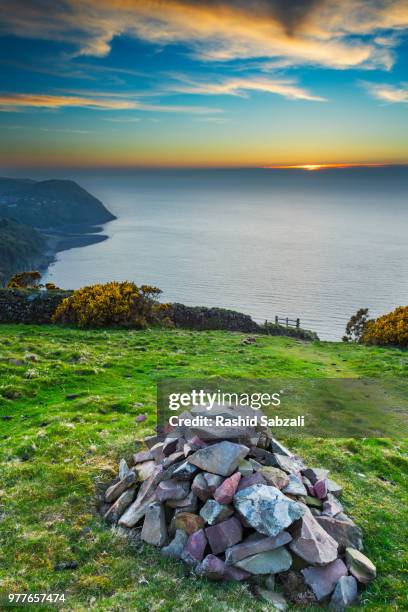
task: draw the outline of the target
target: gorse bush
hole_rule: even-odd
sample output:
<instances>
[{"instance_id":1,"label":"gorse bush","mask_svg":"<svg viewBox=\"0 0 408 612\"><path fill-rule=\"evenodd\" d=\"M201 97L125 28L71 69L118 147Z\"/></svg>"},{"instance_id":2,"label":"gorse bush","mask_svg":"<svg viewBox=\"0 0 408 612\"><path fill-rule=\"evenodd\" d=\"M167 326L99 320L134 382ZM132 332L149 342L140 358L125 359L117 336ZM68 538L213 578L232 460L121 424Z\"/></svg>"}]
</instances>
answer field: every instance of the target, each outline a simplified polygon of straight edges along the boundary
<instances>
[{"instance_id":1,"label":"gorse bush","mask_svg":"<svg viewBox=\"0 0 408 612\"><path fill-rule=\"evenodd\" d=\"M10 279L8 283L7 288L38 288L41 277L40 272L36 271L26 271L28 272L17 273Z\"/></svg>"},{"instance_id":2,"label":"gorse bush","mask_svg":"<svg viewBox=\"0 0 408 612\"><path fill-rule=\"evenodd\" d=\"M138 286L131 282L124 282L113 282L88 286L75 291L70 297L65 298L57 308L53 317L53 322L64 324L71 324L81 327L123 327L144 328L150 325L170 325L168 314L169 308L167 304L161 304L156 300L162 291L158 288L146 285Z\"/></svg>"},{"instance_id":3,"label":"gorse bush","mask_svg":"<svg viewBox=\"0 0 408 612\"><path fill-rule=\"evenodd\" d=\"M402 347L408 347L408 306L397 308L392 312L382 316L373 321L368 321L365 327L361 339L364 344L391 345Z\"/></svg>"}]
</instances>

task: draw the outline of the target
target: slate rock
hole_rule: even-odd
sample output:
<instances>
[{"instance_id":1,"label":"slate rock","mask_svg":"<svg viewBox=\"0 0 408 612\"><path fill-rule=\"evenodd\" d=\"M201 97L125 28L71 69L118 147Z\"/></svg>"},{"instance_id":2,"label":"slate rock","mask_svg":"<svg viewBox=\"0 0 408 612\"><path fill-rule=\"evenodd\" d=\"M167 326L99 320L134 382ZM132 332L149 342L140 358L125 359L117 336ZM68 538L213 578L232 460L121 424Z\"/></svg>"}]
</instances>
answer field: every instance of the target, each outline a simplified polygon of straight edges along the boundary
<instances>
[{"instance_id":1,"label":"slate rock","mask_svg":"<svg viewBox=\"0 0 408 612\"><path fill-rule=\"evenodd\" d=\"M247 476L253 473L254 469L254 468L250 461L246 459L244 459L240 461L238 466L238 470L242 477L243 476Z\"/></svg>"},{"instance_id":2,"label":"slate rock","mask_svg":"<svg viewBox=\"0 0 408 612\"><path fill-rule=\"evenodd\" d=\"M166 439L163 444L162 452L165 457L167 457L175 452L176 452L178 444L178 439L176 438L166 438Z\"/></svg>"},{"instance_id":3,"label":"slate rock","mask_svg":"<svg viewBox=\"0 0 408 612\"><path fill-rule=\"evenodd\" d=\"M310 567L302 570L301 573L303 574L305 581L311 588L317 600L320 601L331 594L340 578L347 575L347 568L341 559L336 559L336 560L322 567Z\"/></svg>"},{"instance_id":4,"label":"slate rock","mask_svg":"<svg viewBox=\"0 0 408 612\"><path fill-rule=\"evenodd\" d=\"M153 473L156 467L156 463L152 460L153 461L146 461L135 465L133 469L134 469L137 475L139 481L144 481L148 479Z\"/></svg>"},{"instance_id":5,"label":"slate rock","mask_svg":"<svg viewBox=\"0 0 408 612\"><path fill-rule=\"evenodd\" d=\"M255 575L276 574L287 571L292 566L292 558L289 552L283 546L274 550L259 553L245 558L235 563L235 566L248 572Z\"/></svg>"},{"instance_id":6,"label":"slate rock","mask_svg":"<svg viewBox=\"0 0 408 612\"><path fill-rule=\"evenodd\" d=\"M199 575L204 576L210 580L219 581L223 580L225 571L225 564L220 558L213 554L208 554L203 560L197 568L195 572Z\"/></svg>"},{"instance_id":7,"label":"slate rock","mask_svg":"<svg viewBox=\"0 0 408 612\"><path fill-rule=\"evenodd\" d=\"M274 486L282 490L289 485L290 479L288 475L284 471L279 468L270 466L264 466L257 472L262 475L268 485Z\"/></svg>"},{"instance_id":8,"label":"slate rock","mask_svg":"<svg viewBox=\"0 0 408 612\"><path fill-rule=\"evenodd\" d=\"M211 495L213 495L215 491L222 483L225 477L207 472L204 472L203 474L208 486Z\"/></svg>"},{"instance_id":9,"label":"slate rock","mask_svg":"<svg viewBox=\"0 0 408 612\"><path fill-rule=\"evenodd\" d=\"M334 518L322 515L320 517L316 517L316 519L321 526L338 544L339 552L343 553L348 546L360 550L363 548L362 539L363 536L361 528L356 525L350 520L341 520L337 517Z\"/></svg>"},{"instance_id":10,"label":"slate rock","mask_svg":"<svg viewBox=\"0 0 408 612\"><path fill-rule=\"evenodd\" d=\"M296 496L300 496L307 495L307 491L303 483L297 475L293 474L289 474L289 483L282 489L283 493L292 495Z\"/></svg>"},{"instance_id":11,"label":"slate rock","mask_svg":"<svg viewBox=\"0 0 408 612\"><path fill-rule=\"evenodd\" d=\"M191 486L191 489L194 493L200 500L204 502L208 500L212 495L207 481L203 473L200 473L195 476Z\"/></svg>"},{"instance_id":12,"label":"slate rock","mask_svg":"<svg viewBox=\"0 0 408 612\"><path fill-rule=\"evenodd\" d=\"M303 498L304 501L306 505L315 508L319 509L322 508L323 504L322 500L321 500L316 497L309 495Z\"/></svg>"},{"instance_id":13,"label":"slate rock","mask_svg":"<svg viewBox=\"0 0 408 612\"><path fill-rule=\"evenodd\" d=\"M174 463L179 462L184 458L184 453L181 451L177 451L164 458L161 461L161 465L165 468L167 468L173 465ZM176 469L182 465L180 462L174 469L175 470L171 473L173 474Z\"/></svg>"},{"instance_id":14,"label":"slate rock","mask_svg":"<svg viewBox=\"0 0 408 612\"><path fill-rule=\"evenodd\" d=\"M313 486L318 480L327 479L329 472L328 470L320 468L305 468L301 470L303 476L307 478L311 483Z\"/></svg>"},{"instance_id":15,"label":"slate rock","mask_svg":"<svg viewBox=\"0 0 408 612\"><path fill-rule=\"evenodd\" d=\"M289 474L298 474L301 470L305 468L304 464L300 458L294 456L290 457L276 453L274 455L275 465L281 469Z\"/></svg>"},{"instance_id":16,"label":"slate rock","mask_svg":"<svg viewBox=\"0 0 408 612\"><path fill-rule=\"evenodd\" d=\"M277 536L267 536L257 533L252 534L240 543L227 549L225 552L225 560L227 565L232 565L245 558L258 553L270 551L288 544L292 540L292 536L286 531L281 531Z\"/></svg>"},{"instance_id":17,"label":"slate rock","mask_svg":"<svg viewBox=\"0 0 408 612\"><path fill-rule=\"evenodd\" d=\"M134 464L142 463L147 461L151 461L153 460L153 456L150 451L151 450L144 450L146 451L141 451L133 455L133 458Z\"/></svg>"},{"instance_id":18,"label":"slate rock","mask_svg":"<svg viewBox=\"0 0 408 612\"><path fill-rule=\"evenodd\" d=\"M292 551L302 559L313 565L325 565L333 561L337 558L338 550L337 542L319 525L318 521L319 517L315 518L308 509L304 506L306 510L302 518L292 531L293 539L289 546Z\"/></svg>"},{"instance_id":19,"label":"slate rock","mask_svg":"<svg viewBox=\"0 0 408 612\"><path fill-rule=\"evenodd\" d=\"M184 461L181 465L177 467L173 474L173 478L180 480L190 480L194 478L198 471L198 468L194 465L188 462L189 461Z\"/></svg>"},{"instance_id":20,"label":"slate rock","mask_svg":"<svg viewBox=\"0 0 408 612\"><path fill-rule=\"evenodd\" d=\"M367 557L358 550L351 547L346 547L346 564L351 574L362 584L367 584L373 580L376 576L376 567Z\"/></svg>"},{"instance_id":21,"label":"slate rock","mask_svg":"<svg viewBox=\"0 0 408 612\"><path fill-rule=\"evenodd\" d=\"M305 512L305 507L298 503L291 500L287 497L277 488L265 485L259 484L241 490L236 493L233 500L234 506L239 515L243 517L247 523L259 532L266 535L275 536L302 516Z\"/></svg>"},{"instance_id":22,"label":"slate rock","mask_svg":"<svg viewBox=\"0 0 408 612\"><path fill-rule=\"evenodd\" d=\"M237 444L227 441L223 441L210 446L205 447L197 451L188 457L187 460L194 465L207 472L224 476L229 476L235 471L241 459L245 458L249 451L249 448L243 445Z\"/></svg>"},{"instance_id":23,"label":"slate rock","mask_svg":"<svg viewBox=\"0 0 408 612\"><path fill-rule=\"evenodd\" d=\"M163 453L164 443L162 442L157 442L155 445L150 448L150 451L155 461L158 462L163 458Z\"/></svg>"},{"instance_id":24,"label":"slate rock","mask_svg":"<svg viewBox=\"0 0 408 612\"><path fill-rule=\"evenodd\" d=\"M343 491L342 486L330 479L327 479L328 492L332 493L337 496Z\"/></svg>"},{"instance_id":25,"label":"slate rock","mask_svg":"<svg viewBox=\"0 0 408 612\"><path fill-rule=\"evenodd\" d=\"M181 512L176 515L175 520L175 525L176 529L181 529L190 535L204 527L204 519L200 516L192 513L186 512Z\"/></svg>"},{"instance_id":26,"label":"slate rock","mask_svg":"<svg viewBox=\"0 0 408 612\"><path fill-rule=\"evenodd\" d=\"M123 479L108 488L105 493L105 502L111 503L115 501L121 496L123 492L134 484L136 480L136 476L134 472L130 471Z\"/></svg>"},{"instance_id":27,"label":"slate rock","mask_svg":"<svg viewBox=\"0 0 408 612\"><path fill-rule=\"evenodd\" d=\"M124 479L129 472L130 470L126 461L123 457L120 461L119 466L119 478L120 480Z\"/></svg>"},{"instance_id":28,"label":"slate rock","mask_svg":"<svg viewBox=\"0 0 408 612\"><path fill-rule=\"evenodd\" d=\"M185 558L191 558L198 562L202 561L205 551L207 544L207 538L205 533L203 529L199 529L193 533L188 537L187 543L185 549Z\"/></svg>"},{"instance_id":29,"label":"slate rock","mask_svg":"<svg viewBox=\"0 0 408 612\"><path fill-rule=\"evenodd\" d=\"M166 480L159 483L156 489L156 500L163 502L169 500L179 500L183 499L188 495L189 491L189 484L181 481L170 479L171 480Z\"/></svg>"},{"instance_id":30,"label":"slate rock","mask_svg":"<svg viewBox=\"0 0 408 612\"><path fill-rule=\"evenodd\" d=\"M338 581L330 601L329 608L337 612L344 612L348 606L352 605L356 600L358 592L356 579L352 576L342 576Z\"/></svg>"},{"instance_id":31,"label":"slate rock","mask_svg":"<svg viewBox=\"0 0 408 612\"><path fill-rule=\"evenodd\" d=\"M104 518L108 523L116 523L125 511L134 500L136 496L136 492L135 488L130 488L123 492L121 496L110 506L109 510L105 513Z\"/></svg>"},{"instance_id":32,"label":"slate rock","mask_svg":"<svg viewBox=\"0 0 408 612\"><path fill-rule=\"evenodd\" d=\"M270 441L270 446L273 453L276 453L290 457L294 457L294 454L276 439L272 437Z\"/></svg>"},{"instance_id":33,"label":"slate rock","mask_svg":"<svg viewBox=\"0 0 408 612\"><path fill-rule=\"evenodd\" d=\"M190 490L190 493L184 498L180 500L168 500L165 505L171 508L181 509L185 512L195 513L198 507L198 499L194 492Z\"/></svg>"},{"instance_id":34,"label":"slate rock","mask_svg":"<svg viewBox=\"0 0 408 612\"><path fill-rule=\"evenodd\" d=\"M236 517L231 517L213 526L207 527L205 531L207 537L213 554L218 554L223 552L228 548L241 541L243 532L242 525Z\"/></svg>"},{"instance_id":35,"label":"slate rock","mask_svg":"<svg viewBox=\"0 0 408 612\"><path fill-rule=\"evenodd\" d=\"M175 536L171 542L166 546L161 549L162 554L167 557L180 559L183 551L186 546L188 538L188 534L182 530L176 530Z\"/></svg>"},{"instance_id":36,"label":"slate rock","mask_svg":"<svg viewBox=\"0 0 408 612\"><path fill-rule=\"evenodd\" d=\"M163 471L162 466L157 466L154 471L148 479L142 483L138 493L136 499L128 508L119 520L119 525L124 527L131 528L135 526L144 516L148 505L152 502L155 496L155 490Z\"/></svg>"},{"instance_id":37,"label":"slate rock","mask_svg":"<svg viewBox=\"0 0 408 612\"><path fill-rule=\"evenodd\" d=\"M260 472L254 472L254 473L247 476L242 477L238 485L237 490L237 491L241 491L241 490L252 486L256 484L267 484L266 480L265 479Z\"/></svg>"},{"instance_id":38,"label":"slate rock","mask_svg":"<svg viewBox=\"0 0 408 612\"><path fill-rule=\"evenodd\" d=\"M219 503L213 499L209 499L200 510L200 515L208 525L213 525L224 520L229 517L234 513L234 509L229 505Z\"/></svg>"},{"instance_id":39,"label":"slate rock","mask_svg":"<svg viewBox=\"0 0 408 612\"><path fill-rule=\"evenodd\" d=\"M329 516L333 518L338 516L339 514L343 512L343 507L339 500L331 493L327 493L327 500L323 502L322 515Z\"/></svg>"},{"instance_id":40,"label":"slate rock","mask_svg":"<svg viewBox=\"0 0 408 612\"><path fill-rule=\"evenodd\" d=\"M328 487L327 480L325 479L320 479L313 485L314 493L317 498L322 500L326 498L328 493Z\"/></svg>"},{"instance_id":41,"label":"slate rock","mask_svg":"<svg viewBox=\"0 0 408 612\"><path fill-rule=\"evenodd\" d=\"M140 414L136 416L135 420L137 423L145 421L147 418L146 414Z\"/></svg>"},{"instance_id":42,"label":"slate rock","mask_svg":"<svg viewBox=\"0 0 408 612\"><path fill-rule=\"evenodd\" d=\"M218 503L223 504L229 504L231 503L241 478L240 472L236 472L224 480L220 486L214 491L214 498Z\"/></svg>"},{"instance_id":43,"label":"slate rock","mask_svg":"<svg viewBox=\"0 0 408 612\"><path fill-rule=\"evenodd\" d=\"M153 503L148 506L145 514L145 518L141 534L141 539L148 543L159 547L163 546L167 538L167 531L164 507L161 503Z\"/></svg>"}]
</instances>

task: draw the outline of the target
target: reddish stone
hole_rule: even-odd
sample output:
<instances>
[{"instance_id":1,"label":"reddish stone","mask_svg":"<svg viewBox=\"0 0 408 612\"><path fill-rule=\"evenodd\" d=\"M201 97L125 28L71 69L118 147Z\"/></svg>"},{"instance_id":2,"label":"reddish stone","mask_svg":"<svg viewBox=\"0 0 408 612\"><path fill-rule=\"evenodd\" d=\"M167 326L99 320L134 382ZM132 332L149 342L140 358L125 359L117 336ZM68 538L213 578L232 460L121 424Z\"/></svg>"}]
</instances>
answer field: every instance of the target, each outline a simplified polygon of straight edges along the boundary
<instances>
[{"instance_id":1,"label":"reddish stone","mask_svg":"<svg viewBox=\"0 0 408 612\"><path fill-rule=\"evenodd\" d=\"M228 548L236 544L242 540L242 525L236 517L232 517L224 521L213 526L206 528L205 530L211 549L214 554L218 554L223 552Z\"/></svg>"},{"instance_id":2,"label":"reddish stone","mask_svg":"<svg viewBox=\"0 0 408 612\"><path fill-rule=\"evenodd\" d=\"M313 485L315 496L320 499L325 499L327 496L328 490L327 485L327 481L326 479L322 479L320 480L319 480Z\"/></svg>"},{"instance_id":3,"label":"reddish stone","mask_svg":"<svg viewBox=\"0 0 408 612\"><path fill-rule=\"evenodd\" d=\"M323 567L309 567L302 570L305 581L312 589L318 601L320 601L332 593L337 583L342 576L348 575L347 568L341 559L336 559L336 560Z\"/></svg>"},{"instance_id":4,"label":"reddish stone","mask_svg":"<svg viewBox=\"0 0 408 612\"><path fill-rule=\"evenodd\" d=\"M203 529L199 529L199 530L192 533L188 539L186 547L184 552L190 557L196 561L200 562L203 559L206 546L207 546L207 539L205 533Z\"/></svg>"},{"instance_id":5,"label":"reddish stone","mask_svg":"<svg viewBox=\"0 0 408 612\"><path fill-rule=\"evenodd\" d=\"M214 494L214 498L218 503L223 504L230 504L237 489L241 476L241 475L238 471L231 476L225 479L223 483L215 490Z\"/></svg>"}]
</instances>

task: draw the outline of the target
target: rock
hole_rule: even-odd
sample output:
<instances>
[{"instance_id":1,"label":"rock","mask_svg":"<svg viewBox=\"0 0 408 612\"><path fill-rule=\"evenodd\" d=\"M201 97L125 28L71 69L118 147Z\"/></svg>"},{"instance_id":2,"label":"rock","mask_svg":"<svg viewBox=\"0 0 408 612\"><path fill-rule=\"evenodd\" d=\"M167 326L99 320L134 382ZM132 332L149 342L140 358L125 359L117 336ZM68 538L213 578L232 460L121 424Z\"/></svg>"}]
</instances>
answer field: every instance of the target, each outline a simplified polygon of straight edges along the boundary
<instances>
[{"instance_id":1,"label":"rock","mask_svg":"<svg viewBox=\"0 0 408 612\"><path fill-rule=\"evenodd\" d=\"M262 448L254 446L250 448L250 456L261 462L265 465L270 466L275 466L276 462L275 455L272 453Z\"/></svg>"},{"instance_id":2,"label":"rock","mask_svg":"<svg viewBox=\"0 0 408 612\"><path fill-rule=\"evenodd\" d=\"M329 492L335 494L333 495L337 495L341 494L342 490L343 490L341 485L330 479L327 479L327 483L328 489Z\"/></svg>"},{"instance_id":3,"label":"rock","mask_svg":"<svg viewBox=\"0 0 408 612\"><path fill-rule=\"evenodd\" d=\"M224 580L231 581L240 581L248 579L252 575L247 572L237 567L224 564Z\"/></svg>"},{"instance_id":4,"label":"rock","mask_svg":"<svg viewBox=\"0 0 408 612\"><path fill-rule=\"evenodd\" d=\"M293 474L289 474L289 483L283 489L283 493L292 495L296 496L300 496L307 495L307 491L305 487L299 477Z\"/></svg>"},{"instance_id":5,"label":"rock","mask_svg":"<svg viewBox=\"0 0 408 612\"><path fill-rule=\"evenodd\" d=\"M171 480L166 480L159 483L156 489L156 499L161 502L168 500L178 500L185 499L189 492L189 483L181 482L176 480L170 479Z\"/></svg>"},{"instance_id":6,"label":"rock","mask_svg":"<svg viewBox=\"0 0 408 612\"><path fill-rule=\"evenodd\" d=\"M178 443L178 439L176 438L166 438L166 439L163 444L162 452L165 457L167 457L172 454L177 450Z\"/></svg>"},{"instance_id":7,"label":"rock","mask_svg":"<svg viewBox=\"0 0 408 612\"><path fill-rule=\"evenodd\" d=\"M362 584L367 584L373 580L376 576L376 567L367 557L358 550L351 547L346 547L346 564L351 574Z\"/></svg>"},{"instance_id":8,"label":"rock","mask_svg":"<svg viewBox=\"0 0 408 612\"><path fill-rule=\"evenodd\" d=\"M322 500L326 498L328 493L327 481L328 480L323 479L319 480L313 485L314 493L317 498Z\"/></svg>"},{"instance_id":9,"label":"rock","mask_svg":"<svg viewBox=\"0 0 408 612\"><path fill-rule=\"evenodd\" d=\"M188 538L188 534L182 530L176 530L175 536L171 542L166 546L161 549L162 554L167 557L180 559L183 551L187 543Z\"/></svg>"},{"instance_id":10,"label":"rock","mask_svg":"<svg viewBox=\"0 0 408 612\"><path fill-rule=\"evenodd\" d=\"M161 460L161 464L165 469L180 461L180 460L184 458L184 453L181 451L177 451ZM176 469L182 465L183 464L179 463L178 464L174 469L173 474Z\"/></svg>"},{"instance_id":11,"label":"rock","mask_svg":"<svg viewBox=\"0 0 408 612\"><path fill-rule=\"evenodd\" d=\"M322 515L320 517L316 517L316 519L321 526L338 544L339 552L343 553L348 546L360 550L363 548L362 541L362 530L350 520L345 521L334 518Z\"/></svg>"},{"instance_id":12,"label":"rock","mask_svg":"<svg viewBox=\"0 0 408 612\"><path fill-rule=\"evenodd\" d=\"M192 513L186 512L181 512L176 515L175 520L175 525L176 529L181 529L190 535L204 527L204 519L200 516Z\"/></svg>"},{"instance_id":13,"label":"rock","mask_svg":"<svg viewBox=\"0 0 408 612\"><path fill-rule=\"evenodd\" d=\"M159 439L157 435L152 435L154 436L149 436L144 438L144 442L149 449L151 449L158 441L159 443Z\"/></svg>"},{"instance_id":14,"label":"rock","mask_svg":"<svg viewBox=\"0 0 408 612\"><path fill-rule=\"evenodd\" d=\"M173 477L179 480L190 480L197 474L198 470L196 466L192 464L185 460L173 473Z\"/></svg>"},{"instance_id":15,"label":"rock","mask_svg":"<svg viewBox=\"0 0 408 612\"><path fill-rule=\"evenodd\" d=\"M126 476L130 471L130 470L127 463L125 459L122 458L120 461L119 466L119 476L120 480L124 479Z\"/></svg>"},{"instance_id":16,"label":"rock","mask_svg":"<svg viewBox=\"0 0 408 612\"><path fill-rule=\"evenodd\" d=\"M273 455L275 460L275 465L281 469L289 474L296 474L305 468L303 462L298 458L294 456L290 457L276 453Z\"/></svg>"},{"instance_id":17,"label":"rock","mask_svg":"<svg viewBox=\"0 0 408 612\"><path fill-rule=\"evenodd\" d=\"M151 461L153 460L153 456L150 451L151 450L147 450L145 451L141 451L133 455L133 460L135 465L136 464L142 463L147 461Z\"/></svg>"},{"instance_id":18,"label":"rock","mask_svg":"<svg viewBox=\"0 0 408 612\"><path fill-rule=\"evenodd\" d=\"M250 487L256 484L266 484L266 480L265 479L260 472L256 472L252 474L247 476L242 477L239 483L237 488L237 492L249 487Z\"/></svg>"},{"instance_id":19,"label":"rock","mask_svg":"<svg viewBox=\"0 0 408 612\"><path fill-rule=\"evenodd\" d=\"M184 498L180 500L168 500L165 505L171 508L179 508L186 512L195 513L197 509L198 505L198 500L196 496L193 491L189 491L191 492Z\"/></svg>"},{"instance_id":20,"label":"rock","mask_svg":"<svg viewBox=\"0 0 408 612\"><path fill-rule=\"evenodd\" d=\"M207 544L207 539L205 533L203 529L199 529L190 535L185 548L186 558L191 558L199 563L203 559L205 551Z\"/></svg>"},{"instance_id":21,"label":"rock","mask_svg":"<svg viewBox=\"0 0 408 612\"><path fill-rule=\"evenodd\" d=\"M243 445L237 444L228 441L224 441L203 448L190 455L187 460L194 465L207 472L224 476L229 476L235 471L241 459L245 458L249 451L249 448Z\"/></svg>"},{"instance_id":22,"label":"rock","mask_svg":"<svg viewBox=\"0 0 408 612\"><path fill-rule=\"evenodd\" d=\"M308 479L311 483L313 486L318 480L327 479L329 472L329 471L324 469L318 468L305 468L301 470L302 475Z\"/></svg>"},{"instance_id":23,"label":"rock","mask_svg":"<svg viewBox=\"0 0 408 612\"><path fill-rule=\"evenodd\" d=\"M148 505L153 501L155 494L155 488L157 484L157 479L161 477L162 469L159 465L152 474L141 486L137 495L136 499L128 508L119 520L119 525L130 528L135 526L144 516Z\"/></svg>"},{"instance_id":24,"label":"rock","mask_svg":"<svg viewBox=\"0 0 408 612\"><path fill-rule=\"evenodd\" d=\"M327 493L327 501L323 502L323 507L322 514L326 516L335 517L339 514L343 512L343 507L339 500L331 493Z\"/></svg>"},{"instance_id":25,"label":"rock","mask_svg":"<svg viewBox=\"0 0 408 612\"><path fill-rule=\"evenodd\" d=\"M306 505L311 507L320 509L323 505L323 502L319 499L313 496L309 495L303 498Z\"/></svg>"},{"instance_id":26,"label":"rock","mask_svg":"<svg viewBox=\"0 0 408 612\"><path fill-rule=\"evenodd\" d=\"M135 465L133 469L134 469L137 475L139 481L144 481L148 479L153 473L156 467L155 461L146 461Z\"/></svg>"},{"instance_id":27,"label":"rock","mask_svg":"<svg viewBox=\"0 0 408 612\"><path fill-rule=\"evenodd\" d=\"M75 561L61 561L63 562L56 563L54 566L54 570L56 571L69 570L73 570L78 568L78 563Z\"/></svg>"},{"instance_id":28,"label":"rock","mask_svg":"<svg viewBox=\"0 0 408 612\"><path fill-rule=\"evenodd\" d=\"M136 491L134 487L123 492L122 494L109 509L104 515L104 519L109 523L116 523L125 511L134 500L136 496Z\"/></svg>"},{"instance_id":29,"label":"rock","mask_svg":"<svg viewBox=\"0 0 408 612\"><path fill-rule=\"evenodd\" d=\"M302 570L305 581L312 589L318 601L320 601L331 594L340 578L347 575L347 568L341 559L336 559L336 560L322 567L310 567Z\"/></svg>"},{"instance_id":30,"label":"rock","mask_svg":"<svg viewBox=\"0 0 408 612\"><path fill-rule=\"evenodd\" d=\"M236 472L224 480L220 486L215 490L214 495L214 499L220 504L230 504L237 489L241 476L240 472Z\"/></svg>"},{"instance_id":31,"label":"rock","mask_svg":"<svg viewBox=\"0 0 408 612\"><path fill-rule=\"evenodd\" d=\"M294 571L292 569L279 575L279 580L282 585L285 595L290 602L298 606L303 606L303 607L316 604L316 599L314 594L310 588L306 584L304 578L301 573Z\"/></svg>"},{"instance_id":32,"label":"rock","mask_svg":"<svg viewBox=\"0 0 408 612\"><path fill-rule=\"evenodd\" d=\"M272 592L275 591L275 583L276 585L275 575L273 574L269 574L265 579L265 580L264 584L266 589Z\"/></svg>"},{"instance_id":33,"label":"rock","mask_svg":"<svg viewBox=\"0 0 408 612\"><path fill-rule=\"evenodd\" d=\"M290 525L304 514L305 507L296 502L292 501L288 498L276 488L266 485L258 484L241 490L236 493L233 500L234 506L240 516L242 516L247 522L250 525L259 532L266 535L274 536Z\"/></svg>"},{"instance_id":34,"label":"rock","mask_svg":"<svg viewBox=\"0 0 408 612\"><path fill-rule=\"evenodd\" d=\"M344 612L348 606L352 605L355 600L356 600L358 592L356 579L352 576L342 576L338 581L330 601L329 608L337 612Z\"/></svg>"},{"instance_id":35,"label":"rock","mask_svg":"<svg viewBox=\"0 0 408 612\"><path fill-rule=\"evenodd\" d=\"M309 563L315 565L325 565L333 561L337 558L338 550L337 542L319 525L318 520L311 513L309 509L307 509L298 525L295 526L292 533L293 539L289 546L294 553Z\"/></svg>"},{"instance_id":36,"label":"rock","mask_svg":"<svg viewBox=\"0 0 408 612\"><path fill-rule=\"evenodd\" d=\"M158 462L162 459L164 455L163 454L164 443L162 442L157 442L155 445L150 448L150 451L155 461Z\"/></svg>"},{"instance_id":37,"label":"rock","mask_svg":"<svg viewBox=\"0 0 408 612\"><path fill-rule=\"evenodd\" d=\"M284 471L279 468L274 467L270 466L264 466L257 472L262 475L265 480L267 484L274 486L280 489L283 489L289 485L290 480L288 475Z\"/></svg>"},{"instance_id":38,"label":"rock","mask_svg":"<svg viewBox=\"0 0 408 612\"><path fill-rule=\"evenodd\" d=\"M225 571L225 563L219 558L212 554L208 554L204 559L196 569L196 574L204 576L208 579L218 581L223 580Z\"/></svg>"},{"instance_id":39,"label":"rock","mask_svg":"<svg viewBox=\"0 0 408 612\"><path fill-rule=\"evenodd\" d=\"M200 473L195 476L191 486L191 489L194 493L200 500L204 502L208 500L211 496L211 492L210 492L207 480L205 478L203 473Z\"/></svg>"},{"instance_id":40,"label":"rock","mask_svg":"<svg viewBox=\"0 0 408 612\"><path fill-rule=\"evenodd\" d=\"M224 520L233 514L234 512L233 508L229 505L221 504L214 500L210 499L209 498L200 511L200 515L208 525L213 525Z\"/></svg>"},{"instance_id":41,"label":"rock","mask_svg":"<svg viewBox=\"0 0 408 612\"><path fill-rule=\"evenodd\" d=\"M140 414L136 416L135 421L138 423L145 421L147 418L146 414Z\"/></svg>"},{"instance_id":42,"label":"rock","mask_svg":"<svg viewBox=\"0 0 408 612\"><path fill-rule=\"evenodd\" d=\"M239 520L235 517L231 517L226 520L215 525L207 528L205 530L211 549L214 554L218 554L223 552L228 548L241 541L242 537L242 526Z\"/></svg>"},{"instance_id":43,"label":"rock","mask_svg":"<svg viewBox=\"0 0 408 612\"><path fill-rule=\"evenodd\" d=\"M266 536L256 533L250 535L242 542L225 550L225 556L226 564L231 565L236 563L245 558L255 554L269 551L283 546L289 543L292 539L291 535L285 531L281 531L277 536Z\"/></svg>"},{"instance_id":44,"label":"rock","mask_svg":"<svg viewBox=\"0 0 408 612\"><path fill-rule=\"evenodd\" d=\"M259 597L272 605L272 609L280 612L284 612L287 608L287 601L281 593L275 592L271 592L270 590L264 589L258 587L255 591L258 596Z\"/></svg>"},{"instance_id":45,"label":"rock","mask_svg":"<svg viewBox=\"0 0 408 612\"><path fill-rule=\"evenodd\" d=\"M204 477L206 481L211 495L213 495L215 491L222 483L224 479L224 477L206 472L203 473Z\"/></svg>"},{"instance_id":46,"label":"rock","mask_svg":"<svg viewBox=\"0 0 408 612\"><path fill-rule=\"evenodd\" d=\"M293 458L294 454L276 439L272 437L270 441L270 444L272 452L275 453Z\"/></svg>"},{"instance_id":47,"label":"rock","mask_svg":"<svg viewBox=\"0 0 408 612\"><path fill-rule=\"evenodd\" d=\"M109 503L113 502L121 496L124 491L134 484L136 480L136 476L134 472L130 471L124 478L115 484L111 486L106 490L105 497L105 501Z\"/></svg>"},{"instance_id":48,"label":"rock","mask_svg":"<svg viewBox=\"0 0 408 612\"><path fill-rule=\"evenodd\" d=\"M258 575L263 574L276 574L287 571L292 566L292 558L289 552L283 547L274 550L258 553L249 557L247 557L235 563L236 566L252 574Z\"/></svg>"},{"instance_id":49,"label":"rock","mask_svg":"<svg viewBox=\"0 0 408 612\"><path fill-rule=\"evenodd\" d=\"M141 539L150 544L157 546L163 546L167 538L167 531L164 507L161 503L151 503L148 507L145 514L145 518L141 534Z\"/></svg>"},{"instance_id":50,"label":"rock","mask_svg":"<svg viewBox=\"0 0 408 612\"><path fill-rule=\"evenodd\" d=\"M253 473L254 469L253 466L249 460L244 459L240 461L238 465L238 469L239 473L243 476L247 476Z\"/></svg>"}]
</instances>

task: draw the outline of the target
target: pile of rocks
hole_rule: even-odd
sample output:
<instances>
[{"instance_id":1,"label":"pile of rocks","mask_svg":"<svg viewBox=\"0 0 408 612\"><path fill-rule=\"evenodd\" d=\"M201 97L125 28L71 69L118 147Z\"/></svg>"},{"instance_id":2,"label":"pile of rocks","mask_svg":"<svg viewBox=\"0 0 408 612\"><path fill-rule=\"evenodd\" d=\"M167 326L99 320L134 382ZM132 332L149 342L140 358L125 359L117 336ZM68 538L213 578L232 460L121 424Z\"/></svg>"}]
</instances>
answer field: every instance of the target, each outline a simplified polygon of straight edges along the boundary
<instances>
[{"instance_id":1,"label":"pile of rocks","mask_svg":"<svg viewBox=\"0 0 408 612\"><path fill-rule=\"evenodd\" d=\"M156 437L147 438L145 449L135 454L131 468L123 458L119 467L119 477L106 489L101 510L106 520L128 535L138 535L143 541L160 548L163 555L183 560L197 574L212 580L250 580L258 594L279 609L285 609L287 600L302 605L315 602L329 603L334 610L343 610L357 599L359 585L365 585L376 576L376 568L362 552L362 530L344 513L339 497L342 488L329 478L327 470L307 467L304 463L270 435L255 445L252 431L243 442L242 437L245 432L240 431L240 439L204 440L193 433L174 431L161 441ZM275 591L275 577L283 592Z\"/></svg>"}]
</instances>

